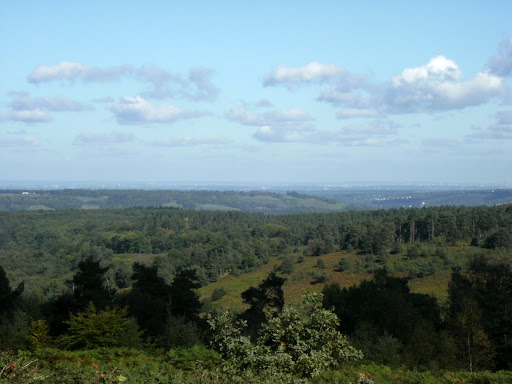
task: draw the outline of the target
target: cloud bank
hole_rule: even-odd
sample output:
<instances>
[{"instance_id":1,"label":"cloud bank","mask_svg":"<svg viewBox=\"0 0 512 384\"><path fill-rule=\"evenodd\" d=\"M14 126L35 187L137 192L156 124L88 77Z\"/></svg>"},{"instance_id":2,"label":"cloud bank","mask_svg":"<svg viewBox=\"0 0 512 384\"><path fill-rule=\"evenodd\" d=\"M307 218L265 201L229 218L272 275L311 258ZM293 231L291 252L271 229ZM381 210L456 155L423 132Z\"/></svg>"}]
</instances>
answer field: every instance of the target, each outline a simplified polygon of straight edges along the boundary
<instances>
[{"instance_id":1,"label":"cloud bank","mask_svg":"<svg viewBox=\"0 0 512 384\"><path fill-rule=\"evenodd\" d=\"M207 68L191 68L186 76L174 74L164 69L154 65L146 65L136 68L130 65L123 65L108 67L96 67L81 63L68 61L63 61L53 65L42 65L35 68L27 78L30 83L37 84L58 81L65 81L70 82L80 80L86 83L94 83L115 82L127 78L135 79L147 84L148 88L140 93L145 97L162 99L166 98L179 97L197 101L210 101L215 100L219 93L219 89L212 83L213 71Z\"/></svg>"}]
</instances>

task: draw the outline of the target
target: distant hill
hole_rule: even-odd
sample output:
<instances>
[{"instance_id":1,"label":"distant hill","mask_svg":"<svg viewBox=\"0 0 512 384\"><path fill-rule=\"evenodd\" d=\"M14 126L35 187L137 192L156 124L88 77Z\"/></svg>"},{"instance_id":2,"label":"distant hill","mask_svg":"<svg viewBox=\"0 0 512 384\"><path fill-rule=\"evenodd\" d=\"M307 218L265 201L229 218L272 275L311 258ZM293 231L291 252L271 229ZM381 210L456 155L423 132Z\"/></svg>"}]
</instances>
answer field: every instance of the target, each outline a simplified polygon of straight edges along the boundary
<instances>
[{"instance_id":1,"label":"distant hill","mask_svg":"<svg viewBox=\"0 0 512 384\"><path fill-rule=\"evenodd\" d=\"M416 208L448 205L451 206L478 206L487 205L487 206L504 204L512 202L512 189L490 189L486 190L482 189L466 190L457 189L449 190L413 190L409 189L391 190L361 189L362 190L346 189L333 189L331 190L306 192L318 196L331 198L348 206L354 209L379 209L402 208Z\"/></svg>"},{"instance_id":2,"label":"distant hill","mask_svg":"<svg viewBox=\"0 0 512 384\"><path fill-rule=\"evenodd\" d=\"M83 189L64 189L60 190L0 190L0 211L50 210L73 209L114 209L140 207L168 207L205 210L234 210L278 214L314 212L333 212L351 209L419 208L425 206L465 206L498 205L512 202L512 189L476 190L414 190L338 189L327 190L275 192L265 191L223 191L201 190L133 190L101 189L97 190Z\"/></svg>"},{"instance_id":3,"label":"distant hill","mask_svg":"<svg viewBox=\"0 0 512 384\"><path fill-rule=\"evenodd\" d=\"M66 189L64 190L34 190L29 192L22 190L0 190L0 211L49 210L74 209L114 209L138 207L169 207L205 210L232 210L278 214L312 212L329 212L345 210L346 206L335 199L312 195L300 194L296 192L282 193L267 192L211 191L157 190L84 190Z\"/></svg>"}]
</instances>

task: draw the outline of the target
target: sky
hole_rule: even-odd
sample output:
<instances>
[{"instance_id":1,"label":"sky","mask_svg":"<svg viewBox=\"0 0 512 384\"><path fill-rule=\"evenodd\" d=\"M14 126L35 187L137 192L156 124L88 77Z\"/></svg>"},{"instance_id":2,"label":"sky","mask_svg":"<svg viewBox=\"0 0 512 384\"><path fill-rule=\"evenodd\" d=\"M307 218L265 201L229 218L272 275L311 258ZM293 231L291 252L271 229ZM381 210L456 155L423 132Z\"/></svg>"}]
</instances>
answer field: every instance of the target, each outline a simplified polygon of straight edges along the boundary
<instances>
[{"instance_id":1,"label":"sky","mask_svg":"<svg viewBox=\"0 0 512 384\"><path fill-rule=\"evenodd\" d=\"M512 1L498 1L250 1L12 1L2 0L0 16L0 180L134 181L268 183L434 182L452 184L512 184Z\"/></svg>"}]
</instances>

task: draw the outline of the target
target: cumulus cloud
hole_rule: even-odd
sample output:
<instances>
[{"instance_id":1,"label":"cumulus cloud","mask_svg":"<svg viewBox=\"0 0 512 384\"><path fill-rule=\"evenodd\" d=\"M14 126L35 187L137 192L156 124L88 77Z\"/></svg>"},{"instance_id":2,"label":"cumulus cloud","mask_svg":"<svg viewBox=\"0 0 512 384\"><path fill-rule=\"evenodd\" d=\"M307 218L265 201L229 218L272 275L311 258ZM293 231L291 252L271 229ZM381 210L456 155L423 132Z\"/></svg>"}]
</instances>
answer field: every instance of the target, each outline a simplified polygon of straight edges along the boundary
<instances>
[{"instance_id":1,"label":"cumulus cloud","mask_svg":"<svg viewBox=\"0 0 512 384\"><path fill-rule=\"evenodd\" d=\"M130 65L125 65L103 68L95 67L80 63L67 61L63 61L51 66L43 65L36 67L28 77L28 81L32 83L39 83L62 80L72 81L73 80L80 79L86 82L100 82L117 81L123 76L131 73L133 69Z\"/></svg>"},{"instance_id":2,"label":"cumulus cloud","mask_svg":"<svg viewBox=\"0 0 512 384\"><path fill-rule=\"evenodd\" d=\"M147 143L152 146L171 147L189 146L212 145L216 146L229 144L233 141L225 137L215 136L205 136L193 137L184 136L180 137L175 137L165 140L154 141Z\"/></svg>"},{"instance_id":3,"label":"cumulus cloud","mask_svg":"<svg viewBox=\"0 0 512 384\"><path fill-rule=\"evenodd\" d=\"M115 144L126 143L134 141L134 135L120 132L112 132L108 134L82 133L75 137L72 145L91 147L103 146Z\"/></svg>"},{"instance_id":4,"label":"cumulus cloud","mask_svg":"<svg viewBox=\"0 0 512 384\"><path fill-rule=\"evenodd\" d=\"M504 40L501 44L499 49L498 54L490 58L488 65L489 68L492 73L499 76L506 77L512 74L512 38L507 39L509 40Z\"/></svg>"},{"instance_id":5,"label":"cumulus cloud","mask_svg":"<svg viewBox=\"0 0 512 384\"><path fill-rule=\"evenodd\" d=\"M345 69L332 64L327 64L314 61L302 67L290 67L282 64L273 70L272 73L266 76L263 82L263 86L272 86L283 85L288 86L297 85L303 83L324 82L337 77L346 72Z\"/></svg>"},{"instance_id":6,"label":"cumulus cloud","mask_svg":"<svg viewBox=\"0 0 512 384\"><path fill-rule=\"evenodd\" d=\"M477 139L479 140L484 139L507 140L512 139L512 109L507 111L501 111L496 114L496 122L484 130L478 129L474 129L475 132L468 137L470 139Z\"/></svg>"},{"instance_id":7,"label":"cumulus cloud","mask_svg":"<svg viewBox=\"0 0 512 384\"><path fill-rule=\"evenodd\" d=\"M416 67L406 68L399 74L395 75L387 84L371 84L362 76L342 77L343 81L338 80L337 84L323 91L318 98L319 101L327 102L340 109L337 114L337 118L344 119L358 117L377 117L391 114L414 113L430 113L464 108L487 103L493 98L505 95L506 88L504 83L504 79L491 71L477 73L473 78L465 80L462 72L454 61L443 56L438 56L433 58L426 64Z\"/></svg>"},{"instance_id":8,"label":"cumulus cloud","mask_svg":"<svg viewBox=\"0 0 512 384\"><path fill-rule=\"evenodd\" d=\"M486 103L492 98L503 93L504 83L502 78L489 72L477 73L473 79L464 80L462 73L454 61L441 56L432 59L426 64L419 67L407 68L400 74L393 77L385 95L383 101L388 113L407 113L430 112L464 108L470 106Z\"/></svg>"},{"instance_id":9,"label":"cumulus cloud","mask_svg":"<svg viewBox=\"0 0 512 384\"><path fill-rule=\"evenodd\" d=\"M22 92L12 93L14 97L9 104L12 109L16 111L26 111L39 109L49 111L82 111L90 109L90 107L78 102L62 96L35 98L31 97L28 93Z\"/></svg>"},{"instance_id":10,"label":"cumulus cloud","mask_svg":"<svg viewBox=\"0 0 512 384\"><path fill-rule=\"evenodd\" d=\"M207 114L203 112L186 112L176 106L169 104L153 104L139 95L134 97L123 97L114 102L110 103L107 108L116 116L117 121L121 124L159 123L171 123L182 119L198 117Z\"/></svg>"},{"instance_id":11,"label":"cumulus cloud","mask_svg":"<svg viewBox=\"0 0 512 384\"><path fill-rule=\"evenodd\" d=\"M245 125L254 126L268 126L279 125L298 124L302 124L311 120L312 120L311 116L306 112L299 109L293 109L275 110L258 114L249 112L243 107L233 107L225 115L228 119Z\"/></svg>"}]
</instances>

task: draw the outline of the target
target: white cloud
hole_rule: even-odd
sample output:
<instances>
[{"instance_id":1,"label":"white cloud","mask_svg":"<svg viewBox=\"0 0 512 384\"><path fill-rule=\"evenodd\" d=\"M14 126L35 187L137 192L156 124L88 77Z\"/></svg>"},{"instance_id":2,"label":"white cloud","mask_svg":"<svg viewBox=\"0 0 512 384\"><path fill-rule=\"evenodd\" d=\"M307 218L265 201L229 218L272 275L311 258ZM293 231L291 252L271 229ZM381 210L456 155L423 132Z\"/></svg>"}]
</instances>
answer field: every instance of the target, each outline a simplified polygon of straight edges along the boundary
<instances>
[{"instance_id":1,"label":"white cloud","mask_svg":"<svg viewBox=\"0 0 512 384\"><path fill-rule=\"evenodd\" d=\"M40 144L39 140L33 136L15 137L4 136L0 136L0 147L7 147L30 146L39 146Z\"/></svg>"},{"instance_id":2,"label":"white cloud","mask_svg":"<svg viewBox=\"0 0 512 384\"><path fill-rule=\"evenodd\" d=\"M306 140L309 132L312 130L309 128L297 126L270 126L266 125L259 128L257 130L253 135L254 138L260 141L267 142L302 142Z\"/></svg>"},{"instance_id":3,"label":"white cloud","mask_svg":"<svg viewBox=\"0 0 512 384\"><path fill-rule=\"evenodd\" d=\"M312 120L311 116L306 112L299 109L292 109L276 110L258 114L249 112L243 107L233 107L225 114L227 119L238 122L245 125L254 126L268 126L292 124L302 124L311 120Z\"/></svg>"},{"instance_id":4,"label":"white cloud","mask_svg":"<svg viewBox=\"0 0 512 384\"><path fill-rule=\"evenodd\" d=\"M203 112L186 112L175 106L170 104L153 104L139 95L134 97L122 97L119 100L109 104L107 108L116 116L117 121L121 124L157 123L171 123L182 119L198 117L206 114Z\"/></svg>"},{"instance_id":5,"label":"white cloud","mask_svg":"<svg viewBox=\"0 0 512 384\"><path fill-rule=\"evenodd\" d=\"M27 93L22 92L20 93L11 93L15 97L9 104L14 111L26 111L38 109L49 111L81 111L91 109L87 106L63 96L50 97L34 98Z\"/></svg>"},{"instance_id":6,"label":"white cloud","mask_svg":"<svg viewBox=\"0 0 512 384\"><path fill-rule=\"evenodd\" d=\"M396 135L398 125L389 121L374 120L370 123L350 126L334 131L321 130L317 131L307 127L285 126L264 126L259 128L253 135L255 139L265 142L301 142L313 144L336 144L344 146L374 146L392 143L388 138Z\"/></svg>"},{"instance_id":7,"label":"white cloud","mask_svg":"<svg viewBox=\"0 0 512 384\"><path fill-rule=\"evenodd\" d=\"M346 72L346 70L333 64L326 64L314 61L302 67L289 67L282 64L275 68L271 74L265 77L263 84L265 86L288 85L288 86L302 83L323 82L330 80Z\"/></svg>"},{"instance_id":8,"label":"white cloud","mask_svg":"<svg viewBox=\"0 0 512 384\"><path fill-rule=\"evenodd\" d=\"M51 66L44 65L36 67L28 77L28 81L32 83L38 83L62 80L70 80L81 79L86 82L101 82L116 81L122 76L132 72L131 66L125 65L104 68L94 67L84 64L75 62L63 61Z\"/></svg>"},{"instance_id":9,"label":"white cloud","mask_svg":"<svg viewBox=\"0 0 512 384\"><path fill-rule=\"evenodd\" d=\"M35 109L33 110L27 110L13 111L5 115L0 117L0 121L2 120L23 122L28 123L42 123L51 121L52 119L51 115L46 111L39 109Z\"/></svg>"},{"instance_id":10,"label":"white cloud","mask_svg":"<svg viewBox=\"0 0 512 384\"><path fill-rule=\"evenodd\" d=\"M93 147L132 142L134 139L133 135L120 132L113 132L109 134L82 133L73 140L73 145L82 146L89 146Z\"/></svg>"},{"instance_id":11,"label":"white cloud","mask_svg":"<svg viewBox=\"0 0 512 384\"><path fill-rule=\"evenodd\" d=\"M491 72L499 76L506 77L512 74L512 38L509 38L501 43L498 54L490 58L488 65Z\"/></svg>"},{"instance_id":12,"label":"white cloud","mask_svg":"<svg viewBox=\"0 0 512 384\"><path fill-rule=\"evenodd\" d=\"M423 65L416 67L405 68L402 72L392 77L388 83L371 83L364 74L352 74L338 66L314 62L302 67L289 67L281 65L270 75L265 78L264 85L284 85L288 87L302 83L315 82L328 82L329 87L321 92L316 100L328 103L340 109L337 114L338 118L343 119L358 117L377 117L391 114L414 113L429 113L466 108L472 106L485 104L495 98L506 98L507 90L504 77L512 72L512 38L502 44L501 53L490 60L489 70L478 73L470 79L465 79L461 70L454 61L441 55L433 58Z\"/></svg>"},{"instance_id":13,"label":"white cloud","mask_svg":"<svg viewBox=\"0 0 512 384\"><path fill-rule=\"evenodd\" d=\"M407 68L400 74L393 77L390 85L387 90L382 104L388 113L402 113L431 112L464 108L470 106L484 104L492 98L501 94L504 88L503 79L488 72L477 73L473 79L465 81L460 70L455 62L442 56L438 56L432 59L425 65L413 68Z\"/></svg>"},{"instance_id":14,"label":"white cloud","mask_svg":"<svg viewBox=\"0 0 512 384\"><path fill-rule=\"evenodd\" d=\"M64 112L62 111L81 111L91 109L90 107L70 99L62 96L34 98L25 92L11 92L10 96L14 98L7 104L11 107L11 112L4 114L0 117L0 121L17 121L30 123L50 122L52 118L48 111Z\"/></svg>"},{"instance_id":15,"label":"white cloud","mask_svg":"<svg viewBox=\"0 0 512 384\"><path fill-rule=\"evenodd\" d=\"M148 84L149 88L141 92L142 96L160 99L174 97L181 97L197 101L212 101L219 95L219 90L212 82L213 71L207 68L191 68L186 77L171 73L164 69L154 65L144 65L137 69L129 65L123 65L108 67L95 67L85 64L74 62L64 61L52 66L43 65L36 67L28 77L28 81L32 83L39 83L63 80L68 81L81 80L85 82L102 82L117 81L125 77L134 78Z\"/></svg>"}]
</instances>

